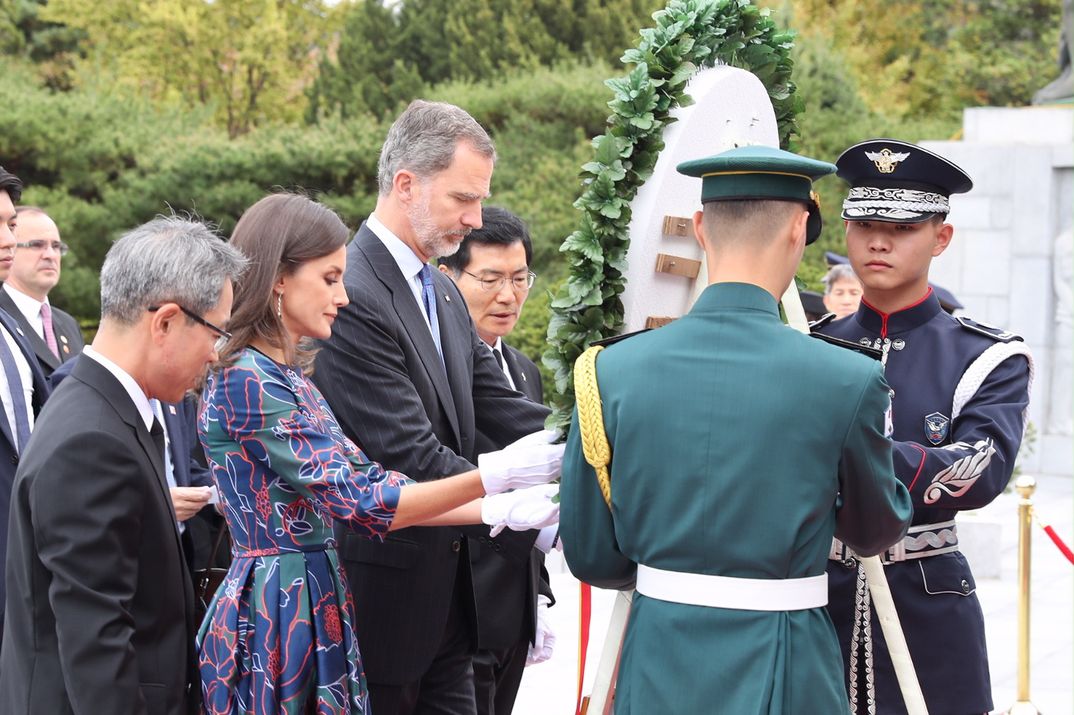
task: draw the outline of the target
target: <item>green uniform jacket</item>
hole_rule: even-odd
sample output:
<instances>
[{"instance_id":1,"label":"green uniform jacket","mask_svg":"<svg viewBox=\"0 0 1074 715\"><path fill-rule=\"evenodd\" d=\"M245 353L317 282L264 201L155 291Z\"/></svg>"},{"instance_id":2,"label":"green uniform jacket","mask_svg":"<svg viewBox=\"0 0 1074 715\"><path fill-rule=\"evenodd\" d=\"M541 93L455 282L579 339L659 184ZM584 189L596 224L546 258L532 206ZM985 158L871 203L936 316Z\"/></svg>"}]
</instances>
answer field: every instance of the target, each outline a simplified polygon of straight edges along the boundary
<instances>
[{"instance_id":1,"label":"green uniform jacket","mask_svg":"<svg viewBox=\"0 0 1074 715\"><path fill-rule=\"evenodd\" d=\"M833 533L863 554L877 554L904 535L912 513L908 492L893 474L890 443L883 433L889 394L878 362L801 334L782 324L772 295L754 285L727 283L708 286L688 315L666 326L609 347L596 360L605 427L611 447L612 511L603 502L593 469L585 462L575 414L564 461L561 496L561 532L567 564L579 579L604 588L631 588L638 563L667 570L758 579L785 579L823 575ZM615 711L619 715L828 714L849 712L841 655L825 608L785 612L735 610L670 603L637 595L633 603L619 673Z\"/></svg>"}]
</instances>

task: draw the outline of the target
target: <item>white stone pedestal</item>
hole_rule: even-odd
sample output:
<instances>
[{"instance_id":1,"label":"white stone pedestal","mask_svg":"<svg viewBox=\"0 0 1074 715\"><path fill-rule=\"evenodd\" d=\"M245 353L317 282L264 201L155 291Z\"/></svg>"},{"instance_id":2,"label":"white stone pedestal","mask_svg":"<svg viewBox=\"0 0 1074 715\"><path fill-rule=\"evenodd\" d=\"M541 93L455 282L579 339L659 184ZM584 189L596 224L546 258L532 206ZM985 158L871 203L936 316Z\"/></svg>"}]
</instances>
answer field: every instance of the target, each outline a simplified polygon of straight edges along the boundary
<instances>
[{"instance_id":1,"label":"white stone pedestal","mask_svg":"<svg viewBox=\"0 0 1074 715\"><path fill-rule=\"evenodd\" d=\"M1034 355L1036 368L1029 415L1037 437L1031 455L1024 448L1019 463L1025 471L1046 475L1074 475L1074 421L1071 404L1074 325L1072 290L1071 228L1074 223L1074 106L1014 109L974 108L964 112L964 135L961 141L927 142L923 145L960 165L975 181L972 192L951 197L955 236L950 248L933 263L931 279L952 291L966 307L961 313L978 320L1007 328L1022 336Z\"/></svg>"}]
</instances>

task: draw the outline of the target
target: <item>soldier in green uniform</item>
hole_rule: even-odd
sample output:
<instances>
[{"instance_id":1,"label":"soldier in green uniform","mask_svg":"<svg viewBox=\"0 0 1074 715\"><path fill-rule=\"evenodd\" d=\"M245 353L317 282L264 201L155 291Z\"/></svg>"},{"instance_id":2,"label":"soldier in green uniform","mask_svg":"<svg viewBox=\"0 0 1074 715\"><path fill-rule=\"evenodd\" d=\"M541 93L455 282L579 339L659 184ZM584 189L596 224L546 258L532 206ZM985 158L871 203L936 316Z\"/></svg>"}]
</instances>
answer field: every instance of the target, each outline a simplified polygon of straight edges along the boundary
<instances>
[{"instance_id":1,"label":"soldier in green uniform","mask_svg":"<svg viewBox=\"0 0 1074 715\"><path fill-rule=\"evenodd\" d=\"M849 712L839 645L826 610L826 563L833 534L863 554L877 554L904 535L912 513L907 489L895 478L885 421L890 395L877 360L803 335L780 322L777 300L792 279L805 247L820 233L820 211L811 194L812 180L836 171L833 165L767 147L744 147L678 166L681 173L702 178L702 209L693 218L695 234L705 251L710 283L686 317L610 346L596 359L596 378L603 409L603 428L611 449L609 508L583 451L577 410L568 441L561 490L561 533L566 561L577 578L603 588L637 588L623 645L615 701L616 715L666 713L792 714Z\"/></svg>"}]
</instances>

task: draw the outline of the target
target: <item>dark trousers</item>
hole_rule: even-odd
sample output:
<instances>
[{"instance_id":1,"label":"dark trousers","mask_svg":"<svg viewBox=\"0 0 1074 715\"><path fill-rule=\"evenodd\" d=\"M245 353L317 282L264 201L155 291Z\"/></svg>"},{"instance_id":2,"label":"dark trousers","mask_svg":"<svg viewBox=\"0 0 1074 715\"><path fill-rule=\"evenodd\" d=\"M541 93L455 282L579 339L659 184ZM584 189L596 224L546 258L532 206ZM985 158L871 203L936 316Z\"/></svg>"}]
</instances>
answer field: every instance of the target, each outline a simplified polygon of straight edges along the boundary
<instances>
[{"instance_id":1,"label":"dark trousers","mask_svg":"<svg viewBox=\"0 0 1074 715\"><path fill-rule=\"evenodd\" d=\"M523 674L530 645L524 638L515 647L502 650L479 650L474 657L474 680L478 715L509 715L512 711Z\"/></svg>"},{"instance_id":2,"label":"dark trousers","mask_svg":"<svg viewBox=\"0 0 1074 715\"><path fill-rule=\"evenodd\" d=\"M458 578L442 643L430 667L419 680L403 685L386 685L368 682L372 714L377 715L477 715L474 685L473 646L469 634L472 608L467 610L460 590L469 587L469 578Z\"/></svg>"}]
</instances>

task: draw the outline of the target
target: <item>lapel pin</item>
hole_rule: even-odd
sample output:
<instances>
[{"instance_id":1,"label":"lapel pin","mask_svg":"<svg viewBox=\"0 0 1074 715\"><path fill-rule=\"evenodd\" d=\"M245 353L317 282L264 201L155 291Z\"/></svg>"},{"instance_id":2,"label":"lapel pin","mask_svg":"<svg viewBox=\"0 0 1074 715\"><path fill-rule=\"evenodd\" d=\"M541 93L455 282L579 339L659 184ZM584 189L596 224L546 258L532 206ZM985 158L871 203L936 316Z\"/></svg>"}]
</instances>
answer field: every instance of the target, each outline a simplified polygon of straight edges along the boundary
<instances>
[{"instance_id":1,"label":"lapel pin","mask_svg":"<svg viewBox=\"0 0 1074 715\"><path fill-rule=\"evenodd\" d=\"M451 302L450 297L446 294L444 294L444 298L446 302Z\"/></svg>"},{"instance_id":2,"label":"lapel pin","mask_svg":"<svg viewBox=\"0 0 1074 715\"><path fill-rule=\"evenodd\" d=\"M176 409L174 405L169 404L168 406L170 414L174 416L175 415L177 414Z\"/></svg>"},{"instance_id":3,"label":"lapel pin","mask_svg":"<svg viewBox=\"0 0 1074 715\"><path fill-rule=\"evenodd\" d=\"M62 349L65 354L69 354L70 352L70 348L65 343L62 347Z\"/></svg>"},{"instance_id":4,"label":"lapel pin","mask_svg":"<svg viewBox=\"0 0 1074 715\"><path fill-rule=\"evenodd\" d=\"M65 344L68 343L68 340L66 336L62 335L60 335L60 341Z\"/></svg>"}]
</instances>

